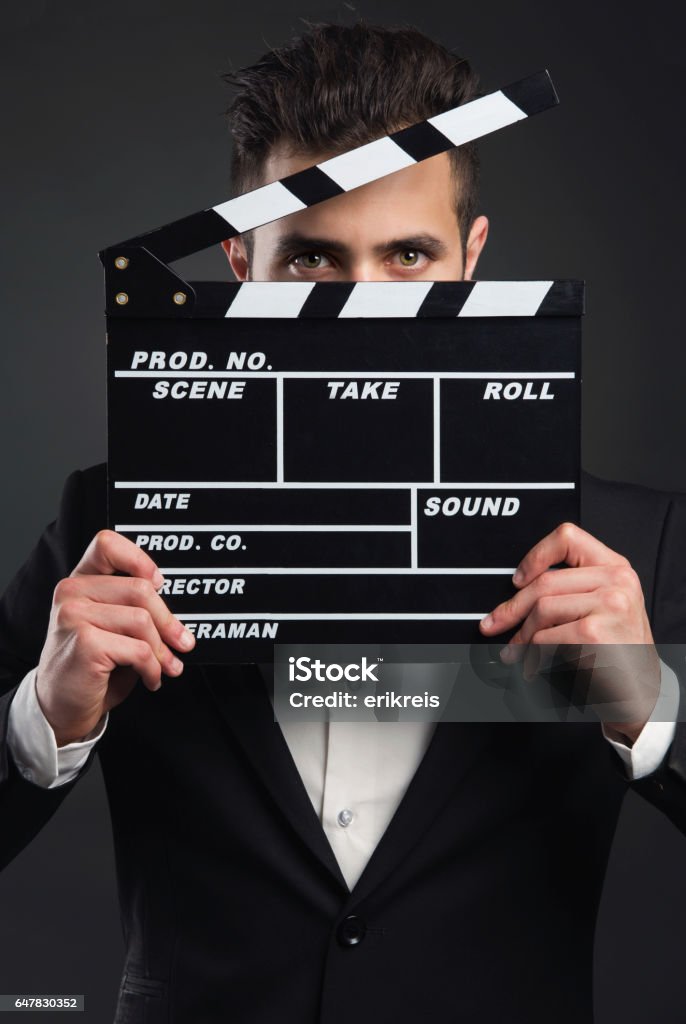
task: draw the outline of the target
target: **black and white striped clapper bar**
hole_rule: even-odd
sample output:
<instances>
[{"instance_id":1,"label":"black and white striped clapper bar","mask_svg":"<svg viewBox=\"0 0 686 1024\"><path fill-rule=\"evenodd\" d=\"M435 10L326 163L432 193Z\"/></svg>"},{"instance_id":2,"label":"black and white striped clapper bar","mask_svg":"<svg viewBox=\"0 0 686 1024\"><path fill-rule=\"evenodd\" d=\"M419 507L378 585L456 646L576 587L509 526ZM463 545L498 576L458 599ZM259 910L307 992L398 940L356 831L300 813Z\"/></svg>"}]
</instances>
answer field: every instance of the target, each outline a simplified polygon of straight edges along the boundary
<instances>
[{"instance_id":1,"label":"black and white striped clapper bar","mask_svg":"<svg viewBox=\"0 0 686 1024\"><path fill-rule=\"evenodd\" d=\"M560 521L579 518L580 342L583 284L577 281L381 282L350 283L186 282L167 263L366 183L552 106L558 101L545 72L292 176L102 251L108 305L109 525L148 551L166 576L162 596L199 639L192 658L210 663L271 660L275 643L466 643L479 640L478 619L512 591L511 574L525 552Z\"/></svg>"}]
</instances>

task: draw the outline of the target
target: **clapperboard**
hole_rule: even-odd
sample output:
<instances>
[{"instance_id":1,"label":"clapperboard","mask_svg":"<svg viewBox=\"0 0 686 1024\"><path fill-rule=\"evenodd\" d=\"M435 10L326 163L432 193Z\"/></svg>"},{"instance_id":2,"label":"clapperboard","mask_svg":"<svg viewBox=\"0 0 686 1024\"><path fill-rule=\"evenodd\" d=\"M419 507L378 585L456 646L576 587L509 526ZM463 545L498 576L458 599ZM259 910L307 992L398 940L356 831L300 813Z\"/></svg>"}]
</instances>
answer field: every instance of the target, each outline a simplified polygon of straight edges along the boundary
<instances>
[{"instance_id":1,"label":"clapperboard","mask_svg":"<svg viewBox=\"0 0 686 1024\"><path fill-rule=\"evenodd\" d=\"M375 282L354 283L186 282L167 265L181 257L359 186L551 107L558 101L548 74L544 72L340 156L103 251L108 331L109 525L148 551L166 576L162 595L199 640L190 658L210 663L272 660L274 643L469 643L480 639L478 620L512 591L511 575L525 551L560 522L579 518L580 354L581 281Z\"/></svg>"}]
</instances>

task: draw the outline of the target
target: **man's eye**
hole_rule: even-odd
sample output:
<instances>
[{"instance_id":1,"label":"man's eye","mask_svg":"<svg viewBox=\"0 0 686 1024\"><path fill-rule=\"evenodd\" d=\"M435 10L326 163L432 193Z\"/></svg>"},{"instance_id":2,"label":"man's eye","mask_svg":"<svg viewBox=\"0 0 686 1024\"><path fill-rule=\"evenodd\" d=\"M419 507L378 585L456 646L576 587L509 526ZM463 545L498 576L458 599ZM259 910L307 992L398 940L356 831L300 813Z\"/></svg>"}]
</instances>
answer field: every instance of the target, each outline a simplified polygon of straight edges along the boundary
<instances>
[{"instance_id":1,"label":"man's eye","mask_svg":"<svg viewBox=\"0 0 686 1024\"><path fill-rule=\"evenodd\" d=\"M420 253L414 250L407 250L399 254L400 263L405 267L411 267L416 266L419 261Z\"/></svg>"},{"instance_id":2,"label":"man's eye","mask_svg":"<svg viewBox=\"0 0 686 1024\"><path fill-rule=\"evenodd\" d=\"M395 266L399 266L403 269L410 269L414 270L425 269L433 257L422 250L407 249L409 250L399 250L392 254L392 261Z\"/></svg>"},{"instance_id":3,"label":"man's eye","mask_svg":"<svg viewBox=\"0 0 686 1024\"><path fill-rule=\"evenodd\" d=\"M327 257L320 253L316 252L309 252L300 254L292 258L292 263L307 270L313 270L320 269L328 265Z\"/></svg>"}]
</instances>

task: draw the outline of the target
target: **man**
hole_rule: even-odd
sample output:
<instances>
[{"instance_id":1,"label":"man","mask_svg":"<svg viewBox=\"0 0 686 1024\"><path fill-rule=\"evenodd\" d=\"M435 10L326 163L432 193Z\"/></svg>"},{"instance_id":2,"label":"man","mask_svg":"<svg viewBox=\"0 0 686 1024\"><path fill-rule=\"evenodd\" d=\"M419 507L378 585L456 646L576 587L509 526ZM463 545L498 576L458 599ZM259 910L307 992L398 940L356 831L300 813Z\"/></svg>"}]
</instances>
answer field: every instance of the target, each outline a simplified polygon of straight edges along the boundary
<instances>
[{"instance_id":1,"label":"man","mask_svg":"<svg viewBox=\"0 0 686 1024\"><path fill-rule=\"evenodd\" d=\"M636 674L631 720L607 725L519 725L388 723L341 726L275 724L265 681L255 667L184 669L179 657L195 643L156 592L162 581L151 558L124 538L104 530L104 471L99 467L69 477L58 521L49 528L0 606L1 697L0 856L5 863L33 837L99 752L110 805L127 952L116 1021L309 1022L425 1020L579 1022L592 1020L591 962L593 930L608 852L627 780L686 829L686 732L675 722L677 693L673 671L658 659L654 644L684 641L686 498L584 478L582 525L563 524L522 557L512 598L481 623L485 639L515 630L508 658L528 643L636 644L645 660ZM475 97L477 84L469 65L413 31L321 26L233 78L234 188L240 192ZM472 277L489 230L486 217L476 215L477 160L470 145L224 244L238 279L451 279Z\"/></svg>"}]
</instances>

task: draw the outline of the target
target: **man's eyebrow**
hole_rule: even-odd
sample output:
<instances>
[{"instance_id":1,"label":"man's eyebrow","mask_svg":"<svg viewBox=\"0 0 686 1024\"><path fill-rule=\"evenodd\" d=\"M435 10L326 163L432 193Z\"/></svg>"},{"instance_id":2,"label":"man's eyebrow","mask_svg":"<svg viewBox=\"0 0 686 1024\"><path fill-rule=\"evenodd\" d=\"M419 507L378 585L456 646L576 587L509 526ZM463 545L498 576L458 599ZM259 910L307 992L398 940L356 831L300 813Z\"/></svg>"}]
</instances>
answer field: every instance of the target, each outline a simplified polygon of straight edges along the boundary
<instances>
[{"instance_id":1,"label":"man's eyebrow","mask_svg":"<svg viewBox=\"0 0 686 1024\"><path fill-rule=\"evenodd\" d=\"M387 252L402 250L419 250L426 251L434 256L439 257L447 255L448 249L444 242L429 234L419 234L396 238L375 246L373 250L376 255L382 255Z\"/></svg>"},{"instance_id":2,"label":"man's eyebrow","mask_svg":"<svg viewBox=\"0 0 686 1024\"><path fill-rule=\"evenodd\" d=\"M349 251L348 247L334 239L322 238L296 232L293 232L283 236L275 243L274 256L278 258L302 251L311 252L318 252L323 251L341 254Z\"/></svg>"}]
</instances>

